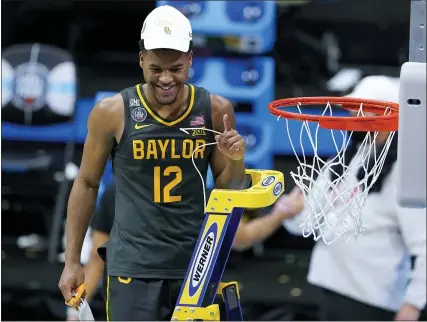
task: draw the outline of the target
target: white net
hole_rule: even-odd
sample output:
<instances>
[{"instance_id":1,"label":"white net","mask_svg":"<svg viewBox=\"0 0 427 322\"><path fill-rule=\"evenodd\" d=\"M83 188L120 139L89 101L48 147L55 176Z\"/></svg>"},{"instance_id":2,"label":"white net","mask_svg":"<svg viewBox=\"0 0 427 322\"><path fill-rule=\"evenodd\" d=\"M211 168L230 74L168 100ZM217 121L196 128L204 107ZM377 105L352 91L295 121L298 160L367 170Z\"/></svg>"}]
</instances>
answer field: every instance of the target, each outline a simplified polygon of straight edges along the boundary
<instances>
[{"instance_id":1,"label":"white net","mask_svg":"<svg viewBox=\"0 0 427 322\"><path fill-rule=\"evenodd\" d=\"M285 119L288 136L294 153L300 165L295 173L291 172L292 178L304 194L305 202L305 217L301 226L304 237L313 236L314 240L322 239L327 245L341 238L347 241L363 233L363 219L361 215L369 191L376 181L381 172L395 132L387 134L377 132L363 133L364 137L358 144L352 145L353 153L350 160L346 149L350 147L353 131L329 130L335 148L336 154L328 159L321 158L318 153L319 133L319 124L315 122L315 127L309 125L308 121L292 121ZM297 149L290 130L290 122L299 123L301 127L299 138L300 149ZM308 141L315 155L310 162L306 156L303 141ZM321 115L326 116L333 116L333 108L329 102ZM361 117L369 116L363 113L363 104L361 104L356 116ZM383 114L388 116L391 112L390 108L386 108ZM304 114L301 110L301 104L298 104L297 109L300 114Z\"/></svg>"}]
</instances>

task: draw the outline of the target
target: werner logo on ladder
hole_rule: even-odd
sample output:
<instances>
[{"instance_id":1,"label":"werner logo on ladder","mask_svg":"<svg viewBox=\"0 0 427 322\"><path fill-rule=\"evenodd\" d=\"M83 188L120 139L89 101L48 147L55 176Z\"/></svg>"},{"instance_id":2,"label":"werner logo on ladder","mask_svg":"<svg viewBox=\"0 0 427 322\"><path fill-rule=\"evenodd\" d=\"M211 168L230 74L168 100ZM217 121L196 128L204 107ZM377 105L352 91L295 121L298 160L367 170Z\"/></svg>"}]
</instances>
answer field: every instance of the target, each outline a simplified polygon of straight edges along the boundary
<instances>
[{"instance_id":1,"label":"werner logo on ladder","mask_svg":"<svg viewBox=\"0 0 427 322\"><path fill-rule=\"evenodd\" d=\"M218 225L214 222L209 228L205 236L199 246L196 252L196 259L193 263L191 271L191 283L189 287L189 292L190 296L194 296L205 277L208 268L211 263L213 253L215 249L217 239Z\"/></svg>"}]
</instances>

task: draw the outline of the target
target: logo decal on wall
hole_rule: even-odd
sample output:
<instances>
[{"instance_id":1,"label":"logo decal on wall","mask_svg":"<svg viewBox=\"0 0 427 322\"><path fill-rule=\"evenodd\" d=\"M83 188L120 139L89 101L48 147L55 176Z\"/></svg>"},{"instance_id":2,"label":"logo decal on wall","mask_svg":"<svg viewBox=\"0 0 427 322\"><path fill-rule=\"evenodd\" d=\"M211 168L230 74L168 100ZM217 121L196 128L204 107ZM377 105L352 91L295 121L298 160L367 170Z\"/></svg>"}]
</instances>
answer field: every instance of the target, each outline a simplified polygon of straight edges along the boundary
<instances>
[{"instance_id":1,"label":"logo decal on wall","mask_svg":"<svg viewBox=\"0 0 427 322\"><path fill-rule=\"evenodd\" d=\"M47 82L49 72L46 66L36 62L34 63L25 63L16 67L14 88L12 101L17 108L24 110L36 111L44 106L46 102Z\"/></svg>"}]
</instances>

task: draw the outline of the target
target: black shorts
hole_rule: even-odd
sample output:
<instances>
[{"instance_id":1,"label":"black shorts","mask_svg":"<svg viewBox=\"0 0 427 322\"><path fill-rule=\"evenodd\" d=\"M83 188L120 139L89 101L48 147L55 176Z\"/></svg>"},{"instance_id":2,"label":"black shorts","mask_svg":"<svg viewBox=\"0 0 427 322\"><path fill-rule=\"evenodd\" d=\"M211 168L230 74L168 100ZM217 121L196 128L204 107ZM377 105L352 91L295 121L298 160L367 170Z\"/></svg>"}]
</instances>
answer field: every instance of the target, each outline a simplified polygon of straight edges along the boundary
<instances>
[{"instance_id":1,"label":"black shorts","mask_svg":"<svg viewBox=\"0 0 427 322\"><path fill-rule=\"evenodd\" d=\"M130 321L134 320L143 321L170 321L181 289L182 280L143 279L111 276L107 277L105 292L107 321L121 321L125 320Z\"/></svg>"},{"instance_id":2,"label":"black shorts","mask_svg":"<svg viewBox=\"0 0 427 322\"><path fill-rule=\"evenodd\" d=\"M380 308L371 306L352 299L334 292L321 288L322 296L319 307L319 320L324 321L394 321L395 312L388 311Z\"/></svg>"}]
</instances>

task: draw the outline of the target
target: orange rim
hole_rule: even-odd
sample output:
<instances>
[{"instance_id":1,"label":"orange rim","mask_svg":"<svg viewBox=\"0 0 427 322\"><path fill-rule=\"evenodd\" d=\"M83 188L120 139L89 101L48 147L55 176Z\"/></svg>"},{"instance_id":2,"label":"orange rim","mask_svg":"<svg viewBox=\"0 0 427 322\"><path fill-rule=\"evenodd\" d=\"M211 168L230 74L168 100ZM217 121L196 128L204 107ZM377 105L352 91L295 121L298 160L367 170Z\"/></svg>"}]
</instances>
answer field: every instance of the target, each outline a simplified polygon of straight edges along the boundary
<instances>
[{"instance_id":1,"label":"orange rim","mask_svg":"<svg viewBox=\"0 0 427 322\"><path fill-rule=\"evenodd\" d=\"M268 108L271 114L291 120L296 120L313 122L317 122L321 128L331 129L353 131L398 131L398 125L399 104L391 102L347 97L299 97L277 100L268 104ZM326 105L329 103L335 105L340 105L343 109L351 111L358 111L363 103L363 113L369 112L377 115L373 116L366 116L362 117L354 116L327 116L303 114L283 110L283 108L295 106L299 105L303 106L308 105ZM383 115L386 109L390 109L390 114Z\"/></svg>"}]
</instances>

